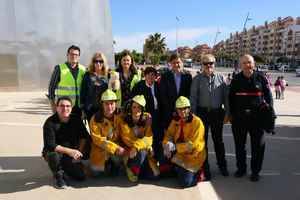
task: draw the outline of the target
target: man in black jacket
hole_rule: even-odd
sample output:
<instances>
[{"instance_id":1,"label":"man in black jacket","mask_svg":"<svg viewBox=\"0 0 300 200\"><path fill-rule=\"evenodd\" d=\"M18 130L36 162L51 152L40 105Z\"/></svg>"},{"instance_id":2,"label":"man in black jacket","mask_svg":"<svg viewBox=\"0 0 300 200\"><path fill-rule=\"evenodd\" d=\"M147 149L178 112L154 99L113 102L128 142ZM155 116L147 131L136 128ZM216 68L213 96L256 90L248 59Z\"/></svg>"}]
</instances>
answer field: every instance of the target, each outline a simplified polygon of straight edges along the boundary
<instances>
[{"instance_id":1,"label":"man in black jacket","mask_svg":"<svg viewBox=\"0 0 300 200\"><path fill-rule=\"evenodd\" d=\"M260 119L263 114L261 111L261 106L273 106L272 94L268 86L268 83L265 77L261 73L254 70L255 65L253 57L247 54L241 57L240 62L242 72L238 73L231 82L229 96L230 112L232 116L232 130L235 144L237 165L238 170L234 173L236 177L241 177L245 175L247 170L246 159L246 151L245 146L248 131L251 139L251 169L252 173L249 180L256 182L260 179L259 172L261 171L264 155L265 148L264 133L264 127L263 127Z\"/></svg>"},{"instance_id":2,"label":"man in black jacket","mask_svg":"<svg viewBox=\"0 0 300 200\"><path fill-rule=\"evenodd\" d=\"M171 66L171 70L166 72L161 75L159 86L160 97L159 101L160 107L160 116L162 117L161 121L163 129L167 129L168 126L172 118L172 115L175 109L175 102L179 96L184 96L188 98L190 97L190 89L192 81L192 77L190 73L183 72L183 64L180 58L176 53L170 56L169 62Z\"/></svg>"},{"instance_id":3,"label":"man in black jacket","mask_svg":"<svg viewBox=\"0 0 300 200\"><path fill-rule=\"evenodd\" d=\"M56 108L56 113L49 117L44 124L43 129L43 137L44 141L43 156L47 162L52 172L55 179L54 182L54 186L59 189L63 189L66 188L65 177L65 173L69 176L77 180L85 180L85 174L83 170L83 166L81 165L80 161L83 156L85 147L89 136L87 131L82 121L78 115L71 114L72 106L72 100L68 97L61 97L57 99Z\"/></svg>"}]
</instances>

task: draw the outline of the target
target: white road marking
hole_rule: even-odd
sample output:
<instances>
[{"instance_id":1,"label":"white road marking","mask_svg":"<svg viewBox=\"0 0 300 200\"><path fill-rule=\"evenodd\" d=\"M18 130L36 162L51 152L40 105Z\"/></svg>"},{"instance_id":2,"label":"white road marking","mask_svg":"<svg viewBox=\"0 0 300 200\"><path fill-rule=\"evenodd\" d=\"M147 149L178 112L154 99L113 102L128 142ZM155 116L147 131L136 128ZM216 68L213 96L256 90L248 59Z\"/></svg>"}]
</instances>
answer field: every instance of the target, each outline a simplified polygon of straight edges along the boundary
<instances>
[{"instance_id":1,"label":"white road marking","mask_svg":"<svg viewBox=\"0 0 300 200\"><path fill-rule=\"evenodd\" d=\"M229 153L225 153L225 155L231 157L235 157L236 155L237 154ZM210 152L209 150L208 154L215 154L215 152L213 151ZM251 155L248 155L245 157L250 158L251 158Z\"/></svg>"},{"instance_id":2,"label":"white road marking","mask_svg":"<svg viewBox=\"0 0 300 200\"><path fill-rule=\"evenodd\" d=\"M25 172L25 169L19 169L11 170L7 169L9 170L0 169L0 174L3 173L14 173Z\"/></svg>"},{"instance_id":3,"label":"white road marking","mask_svg":"<svg viewBox=\"0 0 300 200\"><path fill-rule=\"evenodd\" d=\"M277 176L282 175L278 172L262 172L261 175L266 176Z\"/></svg>"},{"instance_id":4,"label":"white road marking","mask_svg":"<svg viewBox=\"0 0 300 200\"><path fill-rule=\"evenodd\" d=\"M275 136L266 136L266 138L271 139L285 140L290 141L300 141L300 137L289 137ZM228 137L233 137L233 135L231 134L223 134L223 136Z\"/></svg>"}]
</instances>

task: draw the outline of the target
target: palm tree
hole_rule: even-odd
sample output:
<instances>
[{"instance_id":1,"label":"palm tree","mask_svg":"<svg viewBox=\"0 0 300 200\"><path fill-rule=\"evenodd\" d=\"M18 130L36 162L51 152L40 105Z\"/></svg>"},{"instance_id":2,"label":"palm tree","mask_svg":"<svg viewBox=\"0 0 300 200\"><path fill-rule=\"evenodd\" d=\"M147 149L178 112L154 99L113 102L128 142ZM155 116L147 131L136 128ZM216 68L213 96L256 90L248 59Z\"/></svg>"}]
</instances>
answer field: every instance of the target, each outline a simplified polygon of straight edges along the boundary
<instances>
[{"instance_id":1,"label":"palm tree","mask_svg":"<svg viewBox=\"0 0 300 200\"><path fill-rule=\"evenodd\" d=\"M162 37L161 33L155 33L151 35L146 39L145 45L145 49L144 53L147 60L148 60L152 57L161 57L165 52L166 48L165 37Z\"/></svg>"}]
</instances>

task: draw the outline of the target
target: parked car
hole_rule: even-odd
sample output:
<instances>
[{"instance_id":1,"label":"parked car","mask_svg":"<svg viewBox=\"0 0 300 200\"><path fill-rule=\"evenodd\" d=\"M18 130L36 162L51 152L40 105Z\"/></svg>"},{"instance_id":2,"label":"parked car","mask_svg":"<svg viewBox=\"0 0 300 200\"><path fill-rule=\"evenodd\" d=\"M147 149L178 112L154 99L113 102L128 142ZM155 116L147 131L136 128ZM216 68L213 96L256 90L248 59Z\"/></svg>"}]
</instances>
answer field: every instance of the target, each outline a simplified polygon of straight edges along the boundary
<instances>
[{"instance_id":1,"label":"parked car","mask_svg":"<svg viewBox=\"0 0 300 200\"><path fill-rule=\"evenodd\" d=\"M278 67L278 70L284 72L290 71L290 66L288 65L282 65Z\"/></svg>"},{"instance_id":2,"label":"parked car","mask_svg":"<svg viewBox=\"0 0 300 200\"><path fill-rule=\"evenodd\" d=\"M193 66L193 64L192 59L184 59L183 63L184 65L184 67L192 68Z\"/></svg>"},{"instance_id":3,"label":"parked car","mask_svg":"<svg viewBox=\"0 0 300 200\"><path fill-rule=\"evenodd\" d=\"M259 71L265 71L263 72L268 71L269 67L269 66L265 64L266 65L257 65L258 72Z\"/></svg>"}]
</instances>

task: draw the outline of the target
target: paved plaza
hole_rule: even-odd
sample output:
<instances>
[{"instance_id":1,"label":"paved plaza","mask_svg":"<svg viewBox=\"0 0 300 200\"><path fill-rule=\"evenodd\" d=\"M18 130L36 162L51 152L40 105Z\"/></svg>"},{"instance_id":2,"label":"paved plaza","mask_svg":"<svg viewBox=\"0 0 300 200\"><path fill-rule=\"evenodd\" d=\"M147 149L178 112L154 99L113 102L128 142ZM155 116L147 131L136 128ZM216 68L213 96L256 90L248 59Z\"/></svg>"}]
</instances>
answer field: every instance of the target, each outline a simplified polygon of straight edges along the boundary
<instances>
[{"instance_id":1,"label":"paved plaza","mask_svg":"<svg viewBox=\"0 0 300 200\"><path fill-rule=\"evenodd\" d=\"M300 200L299 186L300 182L300 161L299 157L300 135L300 92L298 87L291 87L286 90L286 100L275 100L275 106L278 116L276 130L277 134L273 136L267 134L265 139L267 144L261 182L256 183L250 182L247 176L239 179L232 177L235 170L235 157L232 134L229 125L225 125L224 138L226 149L226 156L228 161L230 176L225 178L220 175L215 164L215 159L213 149L210 143L210 160L213 177L212 181L200 183L195 187L184 189L178 188L175 179L169 179L157 181L148 181L133 185L124 177L96 179L89 179L85 182L81 183L72 182L70 187L66 190L57 190L52 187L52 178L46 164L40 156L42 147L42 124L50 114L49 106L45 96L45 92L0 92L0 128L1 132L0 149L0 200L28 199L32 200L39 199L47 200L62 199L70 199L74 200L81 199L99 199L103 200L110 199L141 199L145 200L152 199L158 200L163 199L181 200L188 199L209 199L240 200L265 199L280 200L284 199L293 200ZM250 157L250 153L248 149L248 164Z\"/></svg>"}]
</instances>

